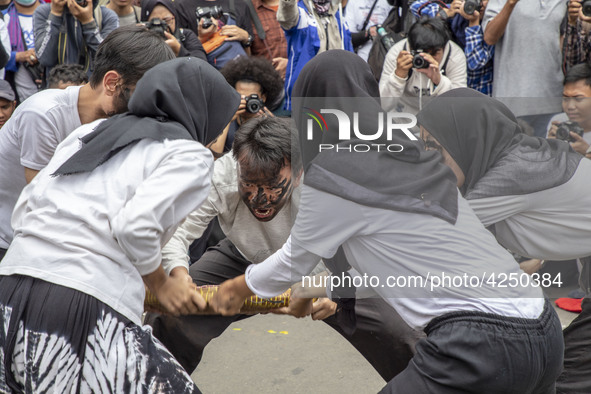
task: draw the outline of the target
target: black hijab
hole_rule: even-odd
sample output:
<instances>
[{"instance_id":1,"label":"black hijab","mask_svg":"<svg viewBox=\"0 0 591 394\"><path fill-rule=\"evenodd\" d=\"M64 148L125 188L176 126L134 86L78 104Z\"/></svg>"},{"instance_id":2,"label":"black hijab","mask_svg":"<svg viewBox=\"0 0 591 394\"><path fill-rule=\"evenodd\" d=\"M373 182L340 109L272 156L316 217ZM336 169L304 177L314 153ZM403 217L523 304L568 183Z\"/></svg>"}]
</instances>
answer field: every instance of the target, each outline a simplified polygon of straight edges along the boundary
<instances>
[{"instance_id":1,"label":"black hijab","mask_svg":"<svg viewBox=\"0 0 591 394\"><path fill-rule=\"evenodd\" d=\"M157 5L161 5L168 9L174 17L175 21L175 31L172 32L173 36L179 28L178 24L179 22L178 14L175 6L172 0L141 0L141 22L148 22L149 17L153 10Z\"/></svg>"},{"instance_id":2,"label":"black hijab","mask_svg":"<svg viewBox=\"0 0 591 394\"><path fill-rule=\"evenodd\" d=\"M184 57L161 63L145 73L138 83L129 103L129 112L114 116L100 124L96 130L81 139L83 147L65 162L53 175L65 175L92 171L126 146L145 138L161 141L165 139L184 139L197 141L205 145L213 141L230 121L239 106L240 96L225 80L219 72L206 62L196 58Z\"/></svg>"},{"instance_id":3,"label":"black hijab","mask_svg":"<svg viewBox=\"0 0 591 394\"><path fill-rule=\"evenodd\" d=\"M574 173L582 156L575 153L568 143L553 139L548 140L523 134L513 113L501 102L471 89L462 88L449 91L431 101L417 116L419 122L442 146L456 162L465 175L465 183L459 190L468 198L479 198L506 195L521 195L535 192L561 185L570 179Z\"/></svg>"},{"instance_id":4,"label":"black hijab","mask_svg":"<svg viewBox=\"0 0 591 394\"><path fill-rule=\"evenodd\" d=\"M299 131L299 139L305 171L304 183L315 188L366 206L401 211L428 214L455 224L457 213L457 192L455 176L450 169L440 163L440 156L435 152L424 151L419 141L412 141L401 132L394 132L391 140L387 140L385 130L379 139L368 141L355 139L338 141L338 123L335 115L325 115L326 127L322 132L316 125L311 142L307 138L307 124L310 114L328 108L337 109L347 113L352 122L354 112L358 113L360 131L367 135L378 131L378 118L383 115L379 102L379 88L367 63L353 53L340 50L331 50L316 56L303 68L293 89L293 116ZM357 144L366 144L371 146L370 152L324 151L319 155L319 144L339 144L339 148L352 147ZM379 151L375 144L398 144L404 148L401 153L391 153L383 149Z\"/></svg>"}]
</instances>

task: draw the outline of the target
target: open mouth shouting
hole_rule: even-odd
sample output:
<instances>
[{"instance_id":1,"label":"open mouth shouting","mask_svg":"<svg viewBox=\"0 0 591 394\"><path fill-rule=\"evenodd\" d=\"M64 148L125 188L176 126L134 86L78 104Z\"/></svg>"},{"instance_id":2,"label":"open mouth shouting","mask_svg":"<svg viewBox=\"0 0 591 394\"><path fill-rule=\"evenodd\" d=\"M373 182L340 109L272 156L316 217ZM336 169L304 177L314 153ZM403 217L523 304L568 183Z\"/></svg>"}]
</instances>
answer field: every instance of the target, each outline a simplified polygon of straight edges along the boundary
<instances>
[{"instance_id":1,"label":"open mouth shouting","mask_svg":"<svg viewBox=\"0 0 591 394\"><path fill-rule=\"evenodd\" d=\"M259 219L265 219L270 217L273 215L274 209L272 208L254 208L253 211L254 211L254 215Z\"/></svg>"}]
</instances>

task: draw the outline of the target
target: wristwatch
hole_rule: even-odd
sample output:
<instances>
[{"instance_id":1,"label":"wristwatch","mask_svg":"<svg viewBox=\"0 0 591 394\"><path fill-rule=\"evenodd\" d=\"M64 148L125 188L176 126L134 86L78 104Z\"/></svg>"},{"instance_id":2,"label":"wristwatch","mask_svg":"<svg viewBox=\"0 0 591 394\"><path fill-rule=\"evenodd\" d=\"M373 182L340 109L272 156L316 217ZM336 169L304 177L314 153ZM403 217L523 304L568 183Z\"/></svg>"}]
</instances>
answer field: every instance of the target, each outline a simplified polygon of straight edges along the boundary
<instances>
[{"instance_id":1,"label":"wristwatch","mask_svg":"<svg viewBox=\"0 0 591 394\"><path fill-rule=\"evenodd\" d=\"M254 38L252 34L249 34L248 38L246 42L242 42L242 46L245 47L250 47L252 44L254 40Z\"/></svg>"}]
</instances>

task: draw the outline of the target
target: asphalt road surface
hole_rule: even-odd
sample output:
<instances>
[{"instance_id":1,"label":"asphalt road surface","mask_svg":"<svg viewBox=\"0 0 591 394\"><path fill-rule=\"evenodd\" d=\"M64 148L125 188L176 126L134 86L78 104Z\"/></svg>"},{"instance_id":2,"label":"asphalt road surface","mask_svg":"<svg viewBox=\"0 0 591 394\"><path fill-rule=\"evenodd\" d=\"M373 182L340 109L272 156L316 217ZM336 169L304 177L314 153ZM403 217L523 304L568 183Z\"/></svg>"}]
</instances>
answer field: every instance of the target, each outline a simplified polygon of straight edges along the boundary
<instances>
[{"instance_id":1,"label":"asphalt road surface","mask_svg":"<svg viewBox=\"0 0 591 394\"><path fill-rule=\"evenodd\" d=\"M258 394L271 393L340 394L349 393L354 394L377 393L386 383L362 356L345 340L326 324L306 318L298 319L292 317L268 314L255 316L234 324L207 347L201 363L192 375L199 388L206 394L215 393L247 393ZM557 309L564 328L577 315ZM563 289L551 289L547 294L552 298L565 296L573 287Z\"/></svg>"}]
</instances>

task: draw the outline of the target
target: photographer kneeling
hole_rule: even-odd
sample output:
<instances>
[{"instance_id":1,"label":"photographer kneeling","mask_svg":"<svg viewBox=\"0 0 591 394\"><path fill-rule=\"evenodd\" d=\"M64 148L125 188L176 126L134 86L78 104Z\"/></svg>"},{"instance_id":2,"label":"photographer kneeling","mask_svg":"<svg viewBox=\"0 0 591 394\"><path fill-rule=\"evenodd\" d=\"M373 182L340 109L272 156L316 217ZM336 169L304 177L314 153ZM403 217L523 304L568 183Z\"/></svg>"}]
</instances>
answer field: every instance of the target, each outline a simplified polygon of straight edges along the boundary
<instances>
[{"instance_id":1,"label":"photographer kneeling","mask_svg":"<svg viewBox=\"0 0 591 394\"><path fill-rule=\"evenodd\" d=\"M591 159L591 66L585 63L574 66L567 71L564 81L562 108L564 112L552 118L548 132L547 138L558 138L569 142L573 150Z\"/></svg>"},{"instance_id":2,"label":"photographer kneeling","mask_svg":"<svg viewBox=\"0 0 591 394\"><path fill-rule=\"evenodd\" d=\"M142 0L141 21L146 22L146 26L150 29L160 32L177 57L183 57L192 56L207 61L206 54L202 45L196 34L188 29L177 28L176 22L177 14L174 4L171 0Z\"/></svg>"},{"instance_id":3,"label":"photographer kneeling","mask_svg":"<svg viewBox=\"0 0 591 394\"><path fill-rule=\"evenodd\" d=\"M228 62L221 71L226 80L241 96L241 103L231 122L212 147L215 152L225 152L230 150L233 143L235 131L243 124L254 117L265 116L274 116L273 110L277 116L282 115L280 111L283 106L284 96L283 81L280 75L269 61L262 57L240 57Z\"/></svg>"},{"instance_id":4,"label":"photographer kneeling","mask_svg":"<svg viewBox=\"0 0 591 394\"><path fill-rule=\"evenodd\" d=\"M456 44L450 41L450 35L443 19L423 17L410 28L407 39L402 40L392 47L386 56L379 86L381 97L402 97L402 104L395 109L416 114L421 109L423 96L437 96L449 90L460 87L466 87L467 83L466 58L461 48Z\"/></svg>"}]
</instances>

